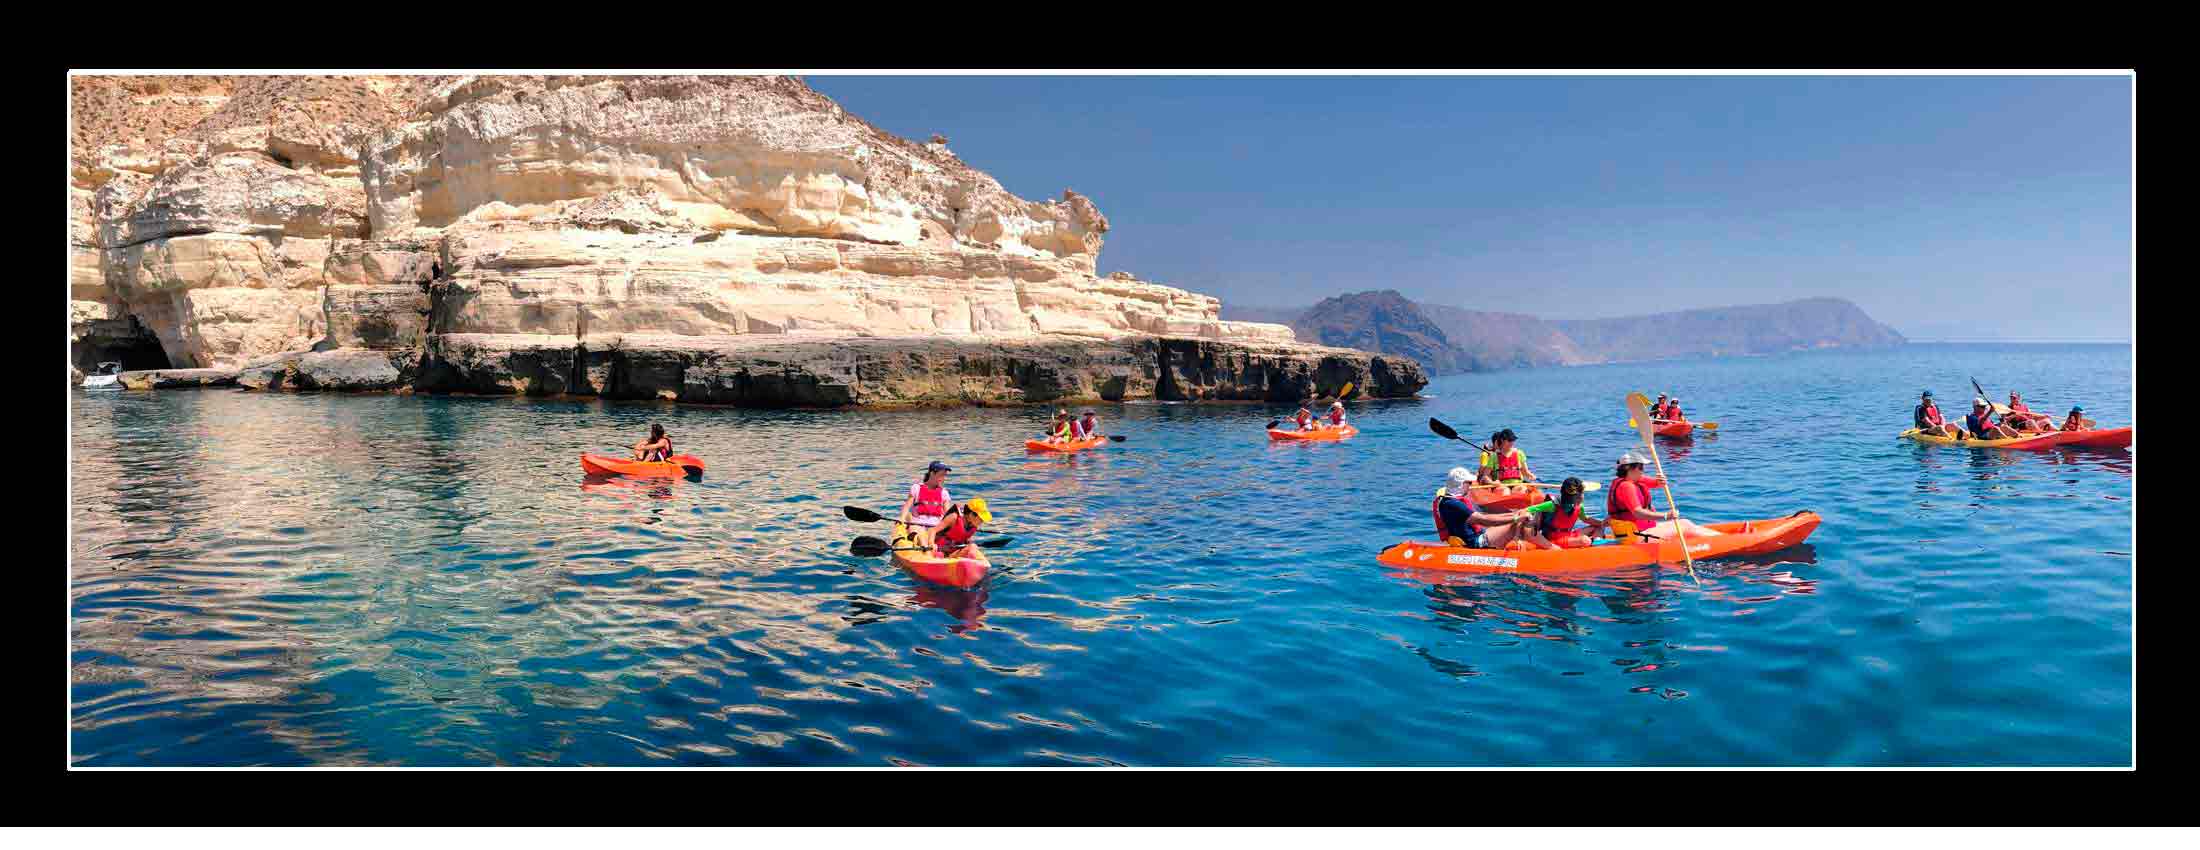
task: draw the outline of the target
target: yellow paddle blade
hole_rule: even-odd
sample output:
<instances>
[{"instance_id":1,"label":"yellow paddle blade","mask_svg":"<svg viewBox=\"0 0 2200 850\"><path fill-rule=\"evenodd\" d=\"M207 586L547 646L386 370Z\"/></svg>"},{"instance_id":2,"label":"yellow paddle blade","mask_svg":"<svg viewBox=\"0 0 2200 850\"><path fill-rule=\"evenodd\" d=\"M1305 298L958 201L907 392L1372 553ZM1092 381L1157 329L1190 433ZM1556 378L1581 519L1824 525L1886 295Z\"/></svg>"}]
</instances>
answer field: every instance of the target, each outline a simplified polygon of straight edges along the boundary
<instances>
[{"instance_id":1,"label":"yellow paddle blade","mask_svg":"<svg viewBox=\"0 0 2200 850\"><path fill-rule=\"evenodd\" d=\"M1651 417L1648 413L1649 399L1639 392L1626 395L1625 403L1630 416L1630 424L1637 429L1646 444L1651 443L1653 435L1650 423Z\"/></svg>"},{"instance_id":2,"label":"yellow paddle blade","mask_svg":"<svg viewBox=\"0 0 2200 850\"><path fill-rule=\"evenodd\" d=\"M1704 430L1717 430L1720 426L1719 422L1713 421L1705 422L1696 423L1695 427Z\"/></svg>"},{"instance_id":3,"label":"yellow paddle blade","mask_svg":"<svg viewBox=\"0 0 2200 850\"><path fill-rule=\"evenodd\" d=\"M1337 391L1336 397L1341 400L1349 396L1354 388L1354 383L1348 382Z\"/></svg>"}]
</instances>

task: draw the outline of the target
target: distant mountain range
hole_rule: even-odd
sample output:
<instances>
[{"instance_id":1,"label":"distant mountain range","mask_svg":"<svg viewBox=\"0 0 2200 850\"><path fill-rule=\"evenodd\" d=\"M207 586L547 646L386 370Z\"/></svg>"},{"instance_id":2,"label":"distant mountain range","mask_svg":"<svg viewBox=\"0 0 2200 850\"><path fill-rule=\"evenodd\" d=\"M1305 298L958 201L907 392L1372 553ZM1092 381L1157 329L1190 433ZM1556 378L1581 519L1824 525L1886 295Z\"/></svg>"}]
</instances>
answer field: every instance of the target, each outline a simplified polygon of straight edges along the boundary
<instances>
[{"instance_id":1,"label":"distant mountain range","mask_svg":"<svg viewBox=\"0 0 2200 850\"><path fill-rule=\"evenodd\" d=\"M1678 357L1767 354L1802 349L1898 345L1907 341L1900 333L1871 319L1856 304L1837 298L1816 298L1773 304L1711 308L1626 318L1583 320L1547 320L1520 314L1485 312L1411 301L1393 290L1344 294L1305 308L1223 306L1222 319L1270 322L1291 326L1300 339L1411 357L1434 375L1522 367L1637 361Z\"/></svg>"}]
</instances>

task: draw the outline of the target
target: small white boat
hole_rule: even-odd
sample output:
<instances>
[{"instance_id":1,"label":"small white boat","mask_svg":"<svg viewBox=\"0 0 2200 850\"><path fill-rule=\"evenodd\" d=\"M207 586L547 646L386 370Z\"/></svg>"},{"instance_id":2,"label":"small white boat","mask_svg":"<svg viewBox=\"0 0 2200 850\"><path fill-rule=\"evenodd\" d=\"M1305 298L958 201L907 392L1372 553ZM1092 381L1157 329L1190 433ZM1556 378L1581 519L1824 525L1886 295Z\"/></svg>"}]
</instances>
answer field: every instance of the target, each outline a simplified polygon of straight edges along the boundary
<instances>
[{"instance_id":1,"label":"small white boat","mask_svg":"<svg viewBox=\"0 0 2200 850\"><path fill-rule=\"evenodd\" d=\"M101 363L98 372L92 375L86 376L82 384L83 388L88 390L99 389L120 389L119 379L120 363L114 362Z\"/></svg>"}]
</instances>

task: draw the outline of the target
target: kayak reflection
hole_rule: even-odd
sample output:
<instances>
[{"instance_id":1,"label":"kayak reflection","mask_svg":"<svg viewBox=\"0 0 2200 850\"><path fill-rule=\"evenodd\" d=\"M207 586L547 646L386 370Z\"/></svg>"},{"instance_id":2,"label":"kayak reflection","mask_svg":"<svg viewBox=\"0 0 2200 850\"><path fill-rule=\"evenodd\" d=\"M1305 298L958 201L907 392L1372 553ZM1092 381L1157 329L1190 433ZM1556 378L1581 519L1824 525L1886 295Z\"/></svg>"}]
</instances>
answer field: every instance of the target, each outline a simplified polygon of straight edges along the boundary
<instances>
[{"instance_id":1,"label":"kayak reflection","mask_svg":"<svg viewBox=\"0 0 2200 850\"><path fill-rule=\"evenodd\" d=\"M673 498L672 482L680 479L639 479L622 476L586 476L579 488L585 492L623 497L634 495L642 495L653 499L668 500Z\"/></svg>"},{"instance_id":2,"label":"kayak reflection","mask_svg":"<svg viewBox=\"0 0 2200 850\"><path fill-rule=\"evenodd\" d=\"M910 600L920 607L940 610L956 620L957 624L948 627L950 632L958 634L981 629L989 591L984 585L972 590L960 590L919 582Z\"/></svg>"}]
</instances>

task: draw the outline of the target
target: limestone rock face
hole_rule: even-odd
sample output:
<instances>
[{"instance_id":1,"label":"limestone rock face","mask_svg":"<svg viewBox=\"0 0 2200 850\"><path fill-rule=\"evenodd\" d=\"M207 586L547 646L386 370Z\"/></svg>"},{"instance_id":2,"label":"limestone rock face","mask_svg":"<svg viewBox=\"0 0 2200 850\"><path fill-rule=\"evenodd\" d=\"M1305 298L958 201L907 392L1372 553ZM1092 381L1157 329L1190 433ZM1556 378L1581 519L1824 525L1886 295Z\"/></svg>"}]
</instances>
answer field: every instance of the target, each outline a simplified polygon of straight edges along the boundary
<instances>
[{"instance_id":1,"label":"limestone rock face","mask_svg":"<svg viewBox=\"0 0 2200 850\"><path fill-rule=\"evenodd\" d=\"M1297 343L1285 325L1221 320L1217 299L1095 268L1110 222L1089 198L1066 189L1058 199L1024 200L953 155L942 138L922 146L873 127L792 77L453 76L84 78L72 79L71 329L82 359L131 339L158 347L170 365L231 368L243 387L592 394L762 405L900 404L1137 397L1256 399L1363 378L1361 386L1409 395L1426 381L1414 364Z\"/></svg>"}]
</instances>

